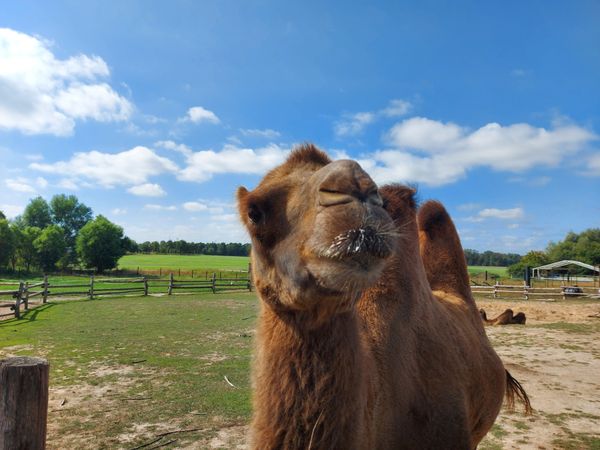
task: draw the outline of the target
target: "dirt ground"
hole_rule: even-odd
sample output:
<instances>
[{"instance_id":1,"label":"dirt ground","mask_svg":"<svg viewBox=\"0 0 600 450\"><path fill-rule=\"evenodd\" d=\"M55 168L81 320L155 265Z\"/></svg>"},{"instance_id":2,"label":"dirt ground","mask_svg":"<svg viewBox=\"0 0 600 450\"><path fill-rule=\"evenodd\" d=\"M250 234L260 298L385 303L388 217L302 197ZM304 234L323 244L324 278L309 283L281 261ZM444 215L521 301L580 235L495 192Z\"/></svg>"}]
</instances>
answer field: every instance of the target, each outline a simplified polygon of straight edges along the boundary
<instances>
[{"instance_id":1,"label":"dirt ground","mask_svg":"<svg viewBox=\"0 0 600 450\"><path fill-rule=\"evenodd\" d=\"M515 312L523 311L527 318L527 325L487 326L487 333L494 347L513 376L519 380L529 395L534 411L533 416L526 416L518 409L512 413L503 409L494 427L481 444L479 449L600 449L600 303L524 301L515 302L488 300L478 302L478 306L485 309L489 317L494 317L510 307Z\"/></svg>"}]
</instances>

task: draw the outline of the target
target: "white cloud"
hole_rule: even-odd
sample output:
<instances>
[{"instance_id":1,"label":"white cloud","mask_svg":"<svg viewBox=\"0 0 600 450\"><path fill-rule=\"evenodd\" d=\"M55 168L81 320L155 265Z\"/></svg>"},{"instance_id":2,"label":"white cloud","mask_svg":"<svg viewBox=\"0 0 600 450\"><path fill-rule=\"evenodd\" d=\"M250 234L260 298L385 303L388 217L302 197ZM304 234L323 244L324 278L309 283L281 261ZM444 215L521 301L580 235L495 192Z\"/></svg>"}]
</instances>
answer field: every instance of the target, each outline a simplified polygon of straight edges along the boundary
<instances>
[{"instance_id":1,"label":"white cloud","mask_svg":"<svg viewBox=\"0 0 600 450\"><path fill-rule=\"evenodd\" d=\"M156 147L163 148L177 152L187 156L190 156L193 152L189 147L184 144L178 144L170 140L164 141L159 141L154 144Z\"/></svg>"},{"instance_id":2,"label":"white cloud","mask_svg":"<svg viewBox=\"0 0 600 450\"><path fill-rule=\"evenodd\" d=\"M48 185L48 181L45 178L41 177L37 177L35 181L36 185L41 189L45 189Z\"/></svg>"},{"instance_id":3,"label":"white cloud","mask_svg":"<svg viewBox=\"0 0 600 450\"><path fill-rule=\"evenodd\" d=\"M341 137L354 136L360 134L366 127L368 125L374 121L376 117L375 113L369 112L361 112L353 114L346 114L343 119L337 122L334 127L334 131L337 137Z\"/></svg>"},{"instance_id":4,"label":"white cloud","mask_svg":"<svg viewBox=\"0 0 600 450\"><path fill-rule=\"evenodd\" d=\"M67 178L63 178L58 182L57 186L64 189L71 190L75 191L79 189L79 187L75 181L71 179Z\"/></svg>"},{"instance_id":5,"label":"white cloud","mask_svg":"<svg viewBox=\"0 0 600 450\"><path fill-rule=\"evenodd\" d=\"M275 139L280 137L281 133L277 131L270 129L239 129L242 135L250 137L256 137L268 139Z\"/></svg>"},{"instance_id":6,"label":"white cloud","mask_svg":"<svg viewBox=\"0 0 600 450\"><path fill-rule=\"evenodd\" d=\"M187 166L179 172L178 178L185 181L191 181L202 182L208 180L215 174L227 173L250 174L263 174L268 170L282 163L289 152L289 150L273 144L258 149L242 148L227 144L221 151L217 152L209 150L194 152L187 157Z\"/></svg>"},{"instance_id":7,"label":"white cloud","mask_svg":"<svg viewBox=\"0 0 600 450\"><path fill-rule=\"evenodd\" d=\"M516 220L524 218L524 210L520 207L516 208L505 209L491 208L486 208L479 211L476 216L466 219L467 221L476 222L480 222L489 219L512 220Z\"/></svg>"},{"instance_id":8,"label":"white cloud","mask_svg":"<svg viewBox=\"0 0 600 450\"><path fill-rule=\"evenodd\" d=\"M462 211L471 211L479 208L481 206L477 203L466 203L457 206L457 210Z\"/></svg>"},{"instance_id":9,"label":"white cloud","mask_svg":"<svg viewBox=\"0 0 600 450\"><path fill-rule=\"evenodd\" d=\"M183 208L188 211L193 212L206 211L209 209L207 205L199 202L191 201L190 202L186 202L183 204Z\"/></svg>"},{"instance_id":10,"label":"white cloud","mask_svg":"<svg viewBox=\"0 0 600 450\"><path fill-rule=\"evenodd\" d=\"M126 215L127 213L127 209L117 208L115 208L111 210L111 214L115 216L119 216Z\"/></svg>"},{"instance_id":11,"label":"white cloud","mask_svg":"<svg viewBox=\"0 0 600 450\"><path fill-rule=\"evenodd\" d=\"M23 213L25 207L21 205L7 204L0 204L0 211L1 211L5 214L8 219L11 219Z\"/></svg>"},{"instance_id":12,"label":"white cloud","mask_svg":"<svg viewBox=\"0 0 600 450\"><path fill-rule=\"evenodd\" d=\"M20 177L15 178L9 178L5 180L5 185L11 190L17 192L30 193L34 193L36 192L35 188L31 186L26 178Z\"/></svg>"},{"instance_id":13,"label":"white cloud","mask_svg":"<svg viewBox=\"0 0 600 450\"><path fill-rule=\"evenodd\" d=\"M551 129L537 128L527 124L516 124L507 126L491 123L473 131L452 123L444 123L421 117L414 117L399 123L392 128L387 136L387 142L391 148L371 154L361 162L378 183L392 182L397 181L422 183L432 185L441 185L454 182L464 176L469 169L482 166L502 171L519 172L539 166L555 167L567 157L580 151L599 137L593 133L576 125L558 125Z\"/></svg>"},{"instance_id":14,"label":"white cloud","mask_svg":"<svg viewBox=\"0 0 600 450\"><path fill-rule=\"evenodd\" d=\"M167 206L155 204L146 204L143 209L158 211L173 211L177 210L177 207L173 205Z\"/></svg>"},{"instance_id":15,"label":"white cloud","mask_svg":"<svg viewBox=\"0 0 600 450\"><path fill-rule=\"evenodd\" d=\"M126 191L137 196L157 197L161 197L166 195L166 193L159 184L145 183L146 184L136 185L131 187Z\"/></svg>"},{"instance_id":16,"label":"white cloud","mask_svg":"<svg viewBox=\"0 0 600 450\"><path fill-rule=\"evenodd\" d=\"M196 106L188 109L186 116L178 120L184 122L200 123L205 122L216 124L220 123L220 119L216 115L215 113L200 106Z\"/></svg>"},{"instance_id":17,"label":"white cloud","mask_svg":"<svg viewBox=\"0 0 600 450\"><path fill-rule=\"evenodd\" d=\"M133 111L133 106L128 100L117 93L106 83L97 80L109 77L110 72L104 60L97 56L77 55L64 60L57 59L51 51L48 43L37 38L8 28L0 28L0 128L19 131L26 134L51 134L63 136L72 134L76 119L90 119L102 121L118 121L127 120Z\"/></svg>"},{"instance_id":18,"label":"white cloud","mask_svg":"<svg viewBox=\"0 0 600 450\"><path fill-rule=\"evenodd\" d=\"M97 151L93 151L85 153L75 153L70 160L51 163L33 163L29 165L31 169L54 174L58 174L70 177L71 181L75 177L79 179L86 179L105 187L110 187L124 185L137 185L146 183L149 177L165 173L174 173L179 169L171 160L157 155L154 151L142 146L118 153L104 153Z\"/></svg>"},{"instance_id":19,"label":"white cloud","mask_svg":"<svg viewBox=\"0 0 600 450\"><path fill-rule=\"evenodd\" d=\"M412 110L412 104L407 101L399 99L395 99L390 101L387 107L380 111L380 113L387 117L398 117L403 116L407 114Z\"/></svg>"},{"instance_id":20,"label":"white cloud","mask_svg":"<svg viewBox=\"0 0 600 450\"><path fill-rule=\"evenodd\" d=\"M597 153L589 157L587 161L586 168L583 173L585 174L583 175L594 176L600 176L600 153Z\"/></svg>"}]
</instances>

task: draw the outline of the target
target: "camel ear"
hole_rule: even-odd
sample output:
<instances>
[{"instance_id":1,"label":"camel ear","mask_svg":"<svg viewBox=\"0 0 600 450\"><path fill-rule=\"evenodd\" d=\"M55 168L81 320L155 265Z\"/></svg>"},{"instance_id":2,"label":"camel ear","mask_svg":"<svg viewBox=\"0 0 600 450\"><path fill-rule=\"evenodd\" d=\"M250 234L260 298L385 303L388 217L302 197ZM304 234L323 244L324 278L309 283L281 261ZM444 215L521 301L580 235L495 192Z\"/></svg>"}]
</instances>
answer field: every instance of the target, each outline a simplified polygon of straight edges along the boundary
<instances>
[{"instance_id":1,"label":"camel ear","mask_svg":"<svg viewBox=\"0 0 600 450\"><path fill-rule=\"evenodd\" d=\"M433 290L442 290L455 293L464 298L468 298L471 296L465 256L455 227L450 217L442 204L436 201L428 201L420 207L417 218L419 231L419 239L421 256L426 270L428 280Z\"/></svg>"},{"instance_id":2,"label":"camel ear","mask_svg":"<svg viewBox=\"0 0 600 450\"><path fill-rule=\"evenodd\" d=\"M237 191L238 208L241 219L251 232L252 228L257 226L264 222L265 215L262 207L259 202L252 198L253 197L249 191L244 187L239 187Z\"/></svg>"}]
</instances>

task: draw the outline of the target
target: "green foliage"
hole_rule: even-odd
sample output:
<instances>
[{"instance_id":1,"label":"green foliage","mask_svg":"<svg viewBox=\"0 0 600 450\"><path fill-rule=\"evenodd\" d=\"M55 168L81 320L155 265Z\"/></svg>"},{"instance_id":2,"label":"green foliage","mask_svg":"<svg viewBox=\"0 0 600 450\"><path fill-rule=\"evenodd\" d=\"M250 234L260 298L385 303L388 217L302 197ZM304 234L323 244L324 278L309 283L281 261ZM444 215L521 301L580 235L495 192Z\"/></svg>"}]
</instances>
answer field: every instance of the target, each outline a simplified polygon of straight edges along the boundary
<instances>
[{"instance_id":1,"label":"green foliage","mask_svg":"<svg viewBox=\"0 0 600 450\"><path fill-rule=\"evenodd\" d=\"M0 267L6 266L15 252L15 238L10 226L6 219L0 219Z\"/></svg>"},{"instance_id":2,"label":"green foliage","mask_svg":"<svg viewBox=\"0 0 600 450\"><path fill-rule=\"evenodd\" d=\"M33 242L34 247L37 252L37 258L41 268L45 271L50 271L54 269L58 261L64 254L66 247L63 229L56 225L50 225L42 230L40 234Z\"/></svg>"},{"instance_id":3,"label":"green foliage","mask_svg":"<svg viewBox=\"0 0 600 450\"><path fill-rule=\"evenodd\" d=\"M15 226L14 229L15 235L19 235L19 241L16 254L17 254L19 262L29 271L31 266L37 263L37 258L38 254L34 242L40 237L42 230L37 227L26 227L21 229Z\"/></svg>"},{"instance_id":4,"label":"green foliage","mask_svg":"<svg viewBox=\"0 0 600 450\"><path fill-rule=\"evenodd\" d=\"M551 242L548 246L546 250L551 260L555 261L567 259L572 260L577 260L588 264L595 265L600 264L600 228L592 228L584 231L578 234L572 232L568 233L564 240L557 243Z\"/></svg>"},{"instance_id":5,"label":"green foliage","mask_svg":"<svg viewBox=\"0 0 600 450\"><path fill-rule=\"evenodd\" d=\"M525 267L531 268L542 265L547 264L551 261L546 253L541 251L531 251L524 256L523 256L519 262L508 267L508 273L513 277L520 277L524 275Z\"/></svg>"},{"instance_id":6,"label":"green foliage","mask_svg":"<svg viewBox=\"0 0 600 450\"><path fill-rule=\"evenodd\" d=\"M52 224L52 220L51 211L49 206L45 199L39 196L30 201L26 208L22 216L23 224L26 226L34 226L42 229Z\"/></svg>"},{"instance_id":7,"label":"green foliage","mask_svg":"<svg viewBox=\"0 0 600 450\"><path fill-rule=\"evenodd\" d=\"M477 250L465 249L464 251L468 266L498 266L505 267L516 263L520 260L521 256L517 254L509 253L508 254L489 251L479 252Z\"/></svg>"},{"instance_id":8,"label":"green foliage","mask_svg":"<svg viewBox=\"0 0 600 450\"><path fill-rule=\"evenodd\" d=\"M67 238L74 238L78 231L88 222L92 219L92 209L84 204L80 203L76 196L72 195L68 196L64 194L60 194L52 197L50 205L53 223L59 225L65 232Z\"/></svg>"},{"instance_id":9,"label":"green foliage","mask_svg":"<svg viewBox=\"0 0 600 450\"><path fill-rule=\"evenodd\" d=\"M250 252L250 244L234 243L215 243L189 242L182 240L175 241L170 240L166 241L147 241L138 245L138 251L142 253L179 254L213 255L234 256L248 256Z\"/></svg>"},{"instance_id":10,"label":"green foliage","mask_svg":"<svg viewBox=\"0 0 600 450\"><path fill-rule=\"evenodd\" d=\"M88 267L95 267L101 274L104 270L116 267L118 259L124 255L125 251L123 243L123 229L119 226L114 224L100 214L97 218L87 223L80 231L77 237L76 244L77 253L84 264Z\"/></svg>"},{"instance_id":11,"label":"green foliage","mask_svg":"<svg viewBox=\"0 0 600 450\"><path fill-rule=\"evenodd\" d=\"M0 210L0 220L5 219L6 219L6 217L4 213Z\"/></svg>"}]
</instances>

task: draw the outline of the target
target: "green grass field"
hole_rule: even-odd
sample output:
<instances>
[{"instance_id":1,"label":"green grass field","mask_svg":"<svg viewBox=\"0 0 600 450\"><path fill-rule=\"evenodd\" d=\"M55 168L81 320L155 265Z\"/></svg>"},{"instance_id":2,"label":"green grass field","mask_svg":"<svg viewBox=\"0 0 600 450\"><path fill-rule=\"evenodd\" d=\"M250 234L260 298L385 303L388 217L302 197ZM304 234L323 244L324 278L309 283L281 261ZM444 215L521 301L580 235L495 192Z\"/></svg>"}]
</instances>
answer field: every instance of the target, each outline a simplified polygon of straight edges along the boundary
<instances>
[{"instance_id":1,"label":"green grass field","mask_svg":"<svg viewBox=\"0 0 600 450\"><path fill-rule=\"evenodd\" d=\"M118 261L119 268L136 270L138 268L148 270L168 269L203 270L248 270L249 257L233 256L201 255L173 255L151 254L134 254L124 256Z\"/></svg>"},{"instance_id":2,"label":"green grass field","mask_svg":"<svg viewBox=\"0 0 600 450\"><path fill-rule=\"evenodd\" d=\"M506 267L496 266L468 266L469 275L473 276L477 275L486 271L490 274L498 275L500 278L506 278L509 276Z\"/></svg>"},{"instance_id":3,"label":"green grass field","mask_svg":"<svg viewBox=\"0 0 600 450\"><path fill-rule=\"evenodd\" d=\"M221 429L246 425L250 415L249 364L257 304L254 293L226 293L168 297L137 297L55 302L28 312L23 319L0 322L0 359L12 355L32 355L44 357L50 362L50 392L48 444L50 448L132 448L152 440L163 431L198 429L192 432L168 435L159 444L175 438L177 447L194 442L208 443ZM228 384L224 376L236 387Z\"/></svg>"}]
</instances>

